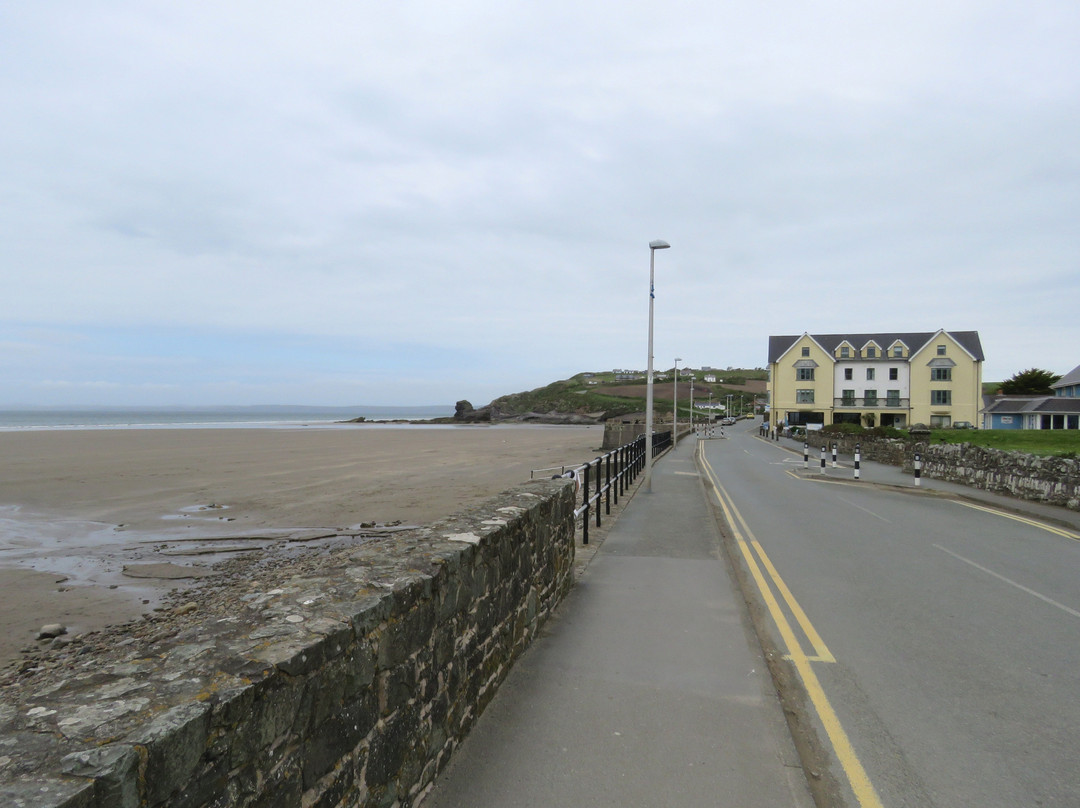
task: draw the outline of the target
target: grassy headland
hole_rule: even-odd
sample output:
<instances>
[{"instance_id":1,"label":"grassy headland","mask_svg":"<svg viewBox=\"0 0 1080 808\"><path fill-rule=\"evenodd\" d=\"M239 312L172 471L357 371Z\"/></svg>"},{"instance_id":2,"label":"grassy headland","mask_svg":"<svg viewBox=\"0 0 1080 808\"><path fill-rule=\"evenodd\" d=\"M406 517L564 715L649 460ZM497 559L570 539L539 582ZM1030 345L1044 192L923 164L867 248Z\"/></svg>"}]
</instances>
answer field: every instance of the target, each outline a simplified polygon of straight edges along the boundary
<instances>
[{"instance_id":1,"label":"grassy headland","mask_svg":"<svg viewBox=\"0 0 1080 808\"><path fill-rule=\"evenodd\" d=\"M645 411L647 388L643 372L640 378L616 378L613 371L601 372L584 372L530 391L511 394L494 399L484 410L490 410L492 421L509 420L538 416L564 417L571 415L602 420ZM755 396L764 396L766 371L758 369L751 370L740 369L727 371L710 371L708 375L715 376L716 382L703 382L704 372L695 372L693 391L695 403L700 405L711 397L715 401L723 403L728 395L732 396L732 409L736 412L749 411ZM675 395L674 373L669 370L654 373L654 410L659 414L670 414L673 408ZM688 415L690 408L691 383L687 375L680 372L678 387L678 404L681 415Z\"/></svg>"}]
</instances>

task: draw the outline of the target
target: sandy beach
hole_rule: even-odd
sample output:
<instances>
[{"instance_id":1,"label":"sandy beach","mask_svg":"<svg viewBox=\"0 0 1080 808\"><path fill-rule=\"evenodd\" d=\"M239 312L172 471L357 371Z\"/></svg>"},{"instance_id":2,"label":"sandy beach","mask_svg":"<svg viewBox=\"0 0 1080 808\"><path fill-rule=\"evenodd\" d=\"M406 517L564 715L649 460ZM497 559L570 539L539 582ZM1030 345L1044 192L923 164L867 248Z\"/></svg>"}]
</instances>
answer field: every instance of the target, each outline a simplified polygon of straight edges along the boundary
<instances>
[{"instance_id":1,"label":"sandy beach","mask_svg":"<svg viewBox=\"0 0 1080 808\"><path fill-rule=\"evenodd\" d=\"M18 658L20 649L34 645L38 629L46 623L63 623L72 635L135 619L153 608L168 591L212 572L212 563L233 553L271 551L289 537L307 540L365 523L423 525L529 479L531 469L579 464L598 455L603 427L515 426L431 428L360 425L330 428L50 430L0 432L0 668Z\"/></svg>"}]
</instances>

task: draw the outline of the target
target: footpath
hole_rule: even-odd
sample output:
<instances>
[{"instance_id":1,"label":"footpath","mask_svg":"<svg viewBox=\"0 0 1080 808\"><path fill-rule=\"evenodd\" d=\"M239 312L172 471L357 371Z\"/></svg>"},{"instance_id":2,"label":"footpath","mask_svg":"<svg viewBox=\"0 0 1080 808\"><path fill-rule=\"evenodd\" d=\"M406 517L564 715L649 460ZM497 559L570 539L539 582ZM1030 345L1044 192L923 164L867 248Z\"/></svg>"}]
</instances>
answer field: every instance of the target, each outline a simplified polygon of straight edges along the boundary
<instances>
[{"instance_id":1,"label":"footpath","mask_svg":"<svg viewBox=\"0 0 1080 808\"><path fill-rule=\"evenodd\" d=\"M424 808L526 808L558 804L644 808L672 805L715 808L812 808L813 802L757 640L721 553L717 524L703 492L694 456L697 440L688 438L654 465L652 494L640 487L599 544L577 549L585 566L576 585L532 647L520 659L423 804ZM783 438L774 444L792 453L792 470L802 476L957 497L1080 532L1080 513L925 477L918 480L899 468L863 459L857 483L850 455L820 469L820 452L811 451L804 469L802 441Z\"/></svg>"},{"instance_id":2,"label":"footpath","mask_svg":"<svg viewBox=\"0 0 1080 808\"><path fill-rule=\"evenodd\" d=\"M505 808L559 805L656 808L670 805L717 808L811 808L813 803L765 661L721 552L717 523L703 491L694 456L697 441L689 437L653 467L652 493L642 485L609 531L576 585L532 647L519 660L423 804L424 808Z\"/></svg>"}]
</instances>

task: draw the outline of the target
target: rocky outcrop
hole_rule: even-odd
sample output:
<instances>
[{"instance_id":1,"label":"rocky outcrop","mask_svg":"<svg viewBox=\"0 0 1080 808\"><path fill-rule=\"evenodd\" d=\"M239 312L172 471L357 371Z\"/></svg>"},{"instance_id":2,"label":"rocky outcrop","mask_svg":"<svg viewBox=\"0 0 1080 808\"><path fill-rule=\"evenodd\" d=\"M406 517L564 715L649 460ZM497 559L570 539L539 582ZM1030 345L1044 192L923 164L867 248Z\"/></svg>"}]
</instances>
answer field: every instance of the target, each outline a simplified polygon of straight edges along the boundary
<instances>
[{"instance_id":1,"label":"rocky outcrop","mask_svg":"<svg viewBox=\"0 0 1080 808\"><path fill-rule=\"evenodd\" d=\"M492 420L492 411L490 406L479 409L475 409L469 401L465 400L459 400L455 406L455 413L453 417L453 422L458 423L490 423Z\"/></svg>"}]
</instances>

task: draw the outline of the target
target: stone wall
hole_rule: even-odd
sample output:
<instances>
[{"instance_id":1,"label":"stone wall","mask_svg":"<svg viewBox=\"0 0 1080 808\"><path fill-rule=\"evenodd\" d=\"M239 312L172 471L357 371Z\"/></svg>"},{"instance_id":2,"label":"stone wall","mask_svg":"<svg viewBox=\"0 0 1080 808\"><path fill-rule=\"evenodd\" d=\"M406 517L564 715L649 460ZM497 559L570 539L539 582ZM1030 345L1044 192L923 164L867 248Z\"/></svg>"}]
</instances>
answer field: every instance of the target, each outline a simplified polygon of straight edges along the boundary
<instances>
[{"instance_id":1,"label":"stone wall","mask_svg":"<svg viewBox=\"0 0 1080 808\"><path fill-rule=\"evenodd\" d=\"M860 443L861 458L902 467L906 471L912 471L914 454L917 449L922 455L922 475L1033 501L1045 502L1080 511L1080 461L1068 458L1042 457L1014 451L1005 451L966 444L915 444L904 441L845 437L837 438L810 432L806 441L818 452L823 442L829 449L834 441L838 443L840 452L849 456L853 454L855 442Z\"/></svg>"},{"instance_id":2,"label":"stone wall","mask_svg":"<svg viewBox=\"0 0 1080 808\"><path fill-rule=\"evenodd\" d=\"M147 808L409 806L422 797L519 656L572 584L574 552L573 484L563 480L532 482L433 526L330 551L238 562L229 585L199 590L189 603L126 630L60 647L3 681L0 702L0 805L60 808Z\"/></svg>"}]
</instances>

